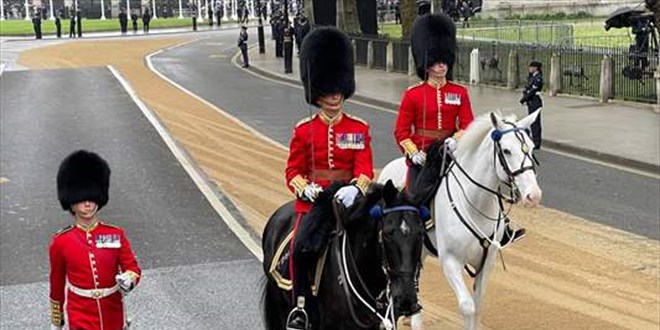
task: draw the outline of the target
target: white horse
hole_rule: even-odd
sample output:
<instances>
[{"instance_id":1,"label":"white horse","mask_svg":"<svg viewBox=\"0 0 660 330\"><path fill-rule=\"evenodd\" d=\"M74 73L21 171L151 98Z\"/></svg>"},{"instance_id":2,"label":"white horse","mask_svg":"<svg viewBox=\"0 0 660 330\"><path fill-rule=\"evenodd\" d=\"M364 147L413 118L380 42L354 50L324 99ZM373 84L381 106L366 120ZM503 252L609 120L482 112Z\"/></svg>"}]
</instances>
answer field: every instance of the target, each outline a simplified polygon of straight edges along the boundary
<instances>
[{"instance_id":1,"label":"white horse","mask_svg":"<svg viewBox=\"0 0 660 330\"><path fill-rule=\"evenodd\" d=\"M516 123L515 116L503 117L494 113L476 118L459 141L453 155L454 159L434 198L435 244L445 275L457 298L465 329L477 329L487 280L496 257L496 252L501 248L499 243L503 235L505 212L501 199L509 199L500 192L500 184L508 185L514 193L511 199L526 206L538 206L542 193L538 185L532 151L534 145L527 133L540 112L536 111ZM404 157L392 161L385 167L379 177L378 182L391 180L399 187L404 187L407 168ZM476 274L472 294L463 279L462 272L466 266L472 267Z\"/></svg>"}]
</instances>

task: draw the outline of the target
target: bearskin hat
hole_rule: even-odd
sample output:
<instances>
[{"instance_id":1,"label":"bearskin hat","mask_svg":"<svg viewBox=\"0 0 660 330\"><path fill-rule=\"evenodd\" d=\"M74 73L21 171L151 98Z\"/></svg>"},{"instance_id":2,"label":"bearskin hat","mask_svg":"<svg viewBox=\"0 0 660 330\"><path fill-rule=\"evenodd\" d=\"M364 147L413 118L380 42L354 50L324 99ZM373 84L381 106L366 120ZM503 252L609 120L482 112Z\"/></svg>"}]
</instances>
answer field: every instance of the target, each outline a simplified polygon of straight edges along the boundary
<instances>
[{"instance_id":1,"label":"bearskin hat","mask_svg":"<svg viewBox=\"0 0 660 330\"><path fill-rule=\"evenodd\" d=\"M322 96L340 93L347 99L352 96L355 90L354 61L352 44L346 34L333 27L321 27L313 30L304 38L299 55L301 81L304 85L306 102L318 106L317 99Z\"/></svg>"},{"instance_id":2,"label":"bearskin hat","mask_svg":"<svg viewBox=\"0 0 660 330\"><path fill-rule=\"evenodd\" d=\"M110 169L106 161L95 153L83 150L78 150L69 155L62 161L57 174L57 186L58 198L64 210L70 210L71 205L83 201L92 201L97 204L99 210L107 204L109 196L108 192L109 188Z\"/></svg>"},{"instance_id":3,"label":"bearskin hat","mask_svg":"<svg viewBox=\"0 0 660 330\"><path fill-rule=\"evenodd\" d=\"M456 54L456 28L452 19L444 14L428 14L417 18L414 23L411 38L411 45L413 57L416 65L416 72L418 77L424 81L426 78L426 68L433 66L436 62L443 62L447 64L448 68L448 74L447 78L451 79L450 74L452 70Z\"/></svg>"}]
</instances>

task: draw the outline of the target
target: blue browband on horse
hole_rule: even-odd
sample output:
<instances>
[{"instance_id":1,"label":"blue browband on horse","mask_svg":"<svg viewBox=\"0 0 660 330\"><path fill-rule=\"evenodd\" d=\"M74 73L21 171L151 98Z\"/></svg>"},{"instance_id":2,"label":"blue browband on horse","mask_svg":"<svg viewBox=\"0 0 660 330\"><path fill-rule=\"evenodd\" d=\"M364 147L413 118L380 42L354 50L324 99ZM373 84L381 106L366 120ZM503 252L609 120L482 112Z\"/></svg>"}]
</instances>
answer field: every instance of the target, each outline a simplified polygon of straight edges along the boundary
<instances>
[{"instance_id":1,"label":"blue browband on horse","mask_svg":"<svg viewBox=\"0 0 660 330\"><path fill-rule=\"evenodd\" d=\"M502 137L504 135L511 132L520 131L524 131L529 134L527 128L521 127L515 127L513 128L501 131L496 129L491 133L491 137L493 141L499 141Z\"/></svg>"},{"instance_id":2,"label":"blue browband on horse","mask_svg":"<svg viewBox=\"0 0 660 330\"><path fill-rule=\"evenodd\" d=\"M413 206L406 205L383 209L380 205L375 205L377 206L372 207L370 211L370 216L375 219L381 219L384 215L389 213L396 212L410 211L417 212L424 222L428 220L432 217L428 208L424 206L418 208Z\"/></svg>"}]
</instances>

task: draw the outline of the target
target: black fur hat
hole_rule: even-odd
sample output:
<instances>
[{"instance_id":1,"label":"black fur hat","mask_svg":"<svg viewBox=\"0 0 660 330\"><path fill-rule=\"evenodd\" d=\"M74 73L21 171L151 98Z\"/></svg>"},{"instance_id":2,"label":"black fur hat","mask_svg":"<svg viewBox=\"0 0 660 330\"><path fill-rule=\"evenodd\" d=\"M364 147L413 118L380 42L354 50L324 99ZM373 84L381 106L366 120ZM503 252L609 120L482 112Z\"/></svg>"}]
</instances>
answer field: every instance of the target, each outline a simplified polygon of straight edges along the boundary
<instances>
[{"instance_id":1,"label":"black fur hat","mask_svg":"<svg viewBox=\"0 0 660 330\"><path fill-rule=\"evenodd\" d=\"M411 38L411 45L413 57L416 65L416 72L418 77L424 81L426 78L426 68L433 66L436 62L443 62L447 64L448 68L448 73L447 78L451 80L451 74L456 54L456 28L452 19L444 14L429 14L417 18L414 23Z\"/></svg>"},{"instance_id":2,"label":"black fur hat","mask_svg":"<svg viewBox=\"0 0 660 330\"><path fill-rule=\"evenodd\" d=\"M95 153L82 150L78 150L66 157L62 162L59 168L57 176L57 186L58 198L63 209L70 211L71 205L83 201L92 201L97 204L99 210L107 204L109 196L108 192L109 188L110 169L106 161Z\"/></svg>"},{"instance_id":3,"label":"black fur hat","mask_svg":"<svg viewBox=\"0 0 660 330\"><path fill-rule=\"evenodd\" d=\"M300 51L300 75L305 91L305 98L308 103L318 106L317 99L322 96L337 93L342 93L345 99L351 98L355 90L354 61L352 44L346 34L333 27L319 27L310 32L304 39Z\"/></svg>"}]
</instances>

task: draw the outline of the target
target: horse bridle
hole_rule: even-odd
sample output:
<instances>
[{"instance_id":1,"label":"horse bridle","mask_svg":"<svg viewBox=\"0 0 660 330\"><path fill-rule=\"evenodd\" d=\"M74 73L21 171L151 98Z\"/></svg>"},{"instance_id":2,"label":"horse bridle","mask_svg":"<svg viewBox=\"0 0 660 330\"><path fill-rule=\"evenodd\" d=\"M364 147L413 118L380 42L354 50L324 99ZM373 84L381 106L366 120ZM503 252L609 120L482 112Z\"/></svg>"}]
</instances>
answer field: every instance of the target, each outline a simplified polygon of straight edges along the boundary
<instances>
[{"instance_id":1,"label":"horse bridle","mask_svg":"<svg viewBox=\"0 0 660 330\"><path fill-rule=\"evenodd\" d=\"M459 181L455 174L451 171L451 167L456 166L473 184L497 197L499 208L499 213L498 218L494 219L484 214L473 205L466 196L466 200L471 207L484 217L497 222L496 232L499 227L502 220L506 218L509 212L505 212L502 198L513 205L519 197L518 189L515 183L515 177L530 170L536 172L536 159L531 156L529 147L526 142L523 134L527 134L528 130L523 127L519 127L512 123L505 121L505 123L514 126L510 129L502 130L495 129L490 136L494 143L493 164L497 158L508 178L504 183L512 189L512 196L508 197L503 194L500 189L494 190L474 180L462 167L453 156L449 155L454 160L447 171L453 175L459 186L465 195L465 191ZM452 197L449 187L448 177L445 181L449 202L454 212L458 218L463 224L477 239L482 247L484 256L482 259L480 267L473 272L466 267L467 272L470 276L475 277L483 267L487 255L487 251L491 244L495 236L494 232L490 237L478 234L476 229L472 227L458 209ZM525 156L522 161L521 167L514 171L512 171L507 162L500 142L503 135L513 132L521 144L521 149ZM527 160L531 162L531 166L524 166Z\"/></svg>"},{"instance_id":2,"label":"horse bridle","mask_svg":"<svg viewBox=\"0 0 660 330\"><path fill-rule=\"evenodd\" d=\"M340 280L340 284L344 289L348 307L354 322L361 328L369 328L374 324L367 324L359 319L353 307L353 303L350 297L354 296L381 321L381 325L387 329L392 329L392 324L396 324L393 307L393 300L390 295L389 291L390 283L390 275L401 276L415 276L416 286L421 266L421 256L417 263L417 268L413 271L397 271L390 268L385 251L382 237L383 221L384 215L395 212L399 212L412 211L422 215L423 211L419 208L409 205L403 205L379 210L380 217L376 217L378 221L378 243L381 254L381 261L387 281L386 291L380 293L378 297L387 296L387 305L385 308L385 316L382 316L379 311L383 309L382 303L371 294L359 273L349 244L346 244L348 239L346 232L338 233L337 237L343 236L341 241L342 249L339 249L339 240L337 245L337 256L339 260L340 272L344 280ZM353 269L359 284L370 300L375 302L376 307L370 305L355 289L350 278L350 273L346 260L350 260L350 265ZM335 215L339 214L335 206ZM373 214L373 208L370 214Z\"/></svg>"}]
</instances>

